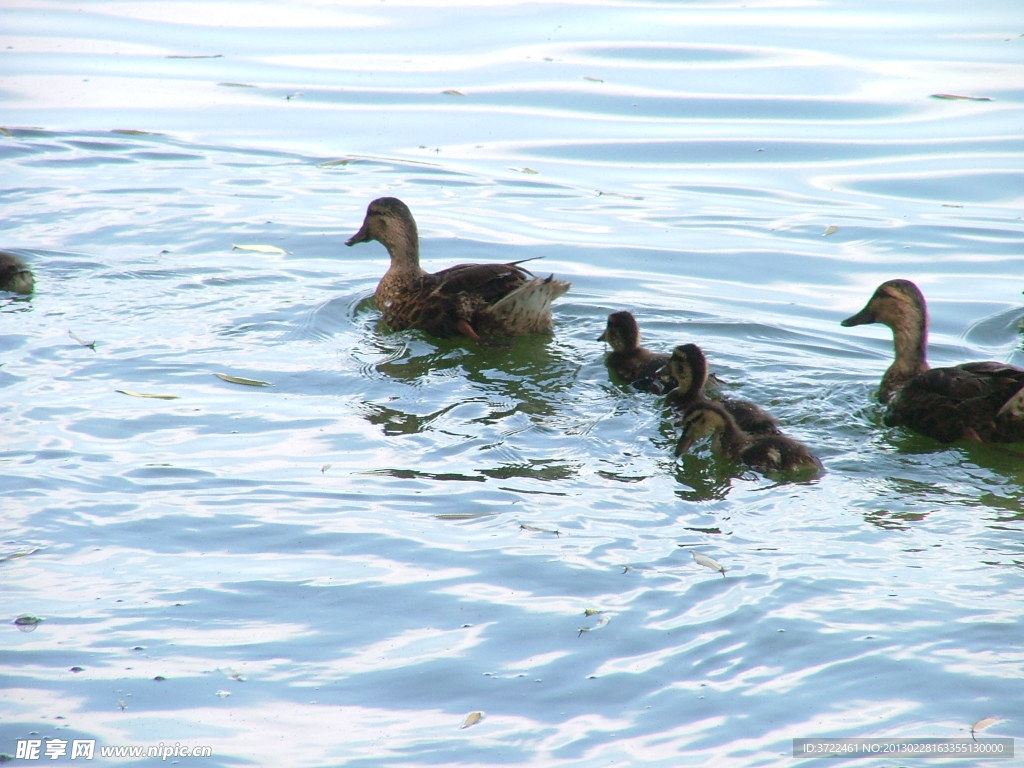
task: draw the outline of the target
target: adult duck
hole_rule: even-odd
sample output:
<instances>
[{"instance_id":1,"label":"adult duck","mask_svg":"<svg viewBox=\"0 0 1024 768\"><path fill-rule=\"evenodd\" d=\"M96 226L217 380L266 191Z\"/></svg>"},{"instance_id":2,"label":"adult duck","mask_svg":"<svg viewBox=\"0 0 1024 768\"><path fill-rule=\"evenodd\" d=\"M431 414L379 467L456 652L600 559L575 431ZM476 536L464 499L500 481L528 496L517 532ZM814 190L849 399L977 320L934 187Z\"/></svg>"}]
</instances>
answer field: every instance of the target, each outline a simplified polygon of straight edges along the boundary
<instances>
[{"instance_id":1,"label":"adult duck","mask_svg":"<svg viewBox=\"0 0 1024 768\"><path fill-rule=\"evenodd\" d=\"M676 388L666 393L666 403L677 410L684 412L696 404L710 402L705 390L708 377L708 364L704 352L698 345L690 343L676 346L669 358L668 371L677 384ZM734 420L741 430L750 435L779 434L778 421L754 403L746 400L728 398L723 398L716 401L721 404Z\"/></svg>"},{"instance_id":2,"label":"adult duck","mask_svg":"<svg viewBox=\"0 0 1024 768\"><path fill-rule=\"evenodd\" d=\"M26 264L15 254L5 251L0 251L0 290L24 294L31 294L34 289L34 278L33 274Z\"/></svg>"},{"instance_id":3,"label":"adult duck","mask_svg":"<svg viewBox=\"0 0 1024 768\"><path fill-rule=\"evenodd\" d=\"M675 387L676 383L665 375L664 380L660 372L665 369L669 359L668 355L653 352L640 345L640 329L634 316L629 311L617 311L608 316L605 329L597 340L607 342L612 350L605 361L620 378L642 390L659 394Z\"/></svg>"},{"instance_id":4,"label":"adult duck","mask_svg":"<svg viewBox=\"0 0 1024 768\"><path fill-rule=\"evenodd\" d=\"M821 462L805 445L787 436L780 434L750 435L740 428L733 417L723 404L707 400L693 404L686 412L683 423L683 431L676 448L676 456L682 456L699 440L710 435L712 439L712 449L715 453L745 464L753 469L768 473L805 473L818 476L823 470Z\"/></svg>"},{"instance_id":5,"label":"adult duck","mask_svg":"<svg viewBox=\"0 0 1024 768\"><path fill-rule=\"evenodd\" d=\"M390 255L390 266L375 289L375 301L387 325L396 330L417 328L441 337L464 336L477 341L483 336L522 335L550 331L552 326L551 303L570 288L570 283L550 278L538 278L515 262L505 263L461 264L431 274L420 267L417 226L411 212L405 203L396 198L384 197L370 202L361 229L346 242L348 246L375 240L384 245Z\"/></svg>"},{"instance_id":6,"label":"adult duck","mask_svg":"<svg viewBox=\"0 0 1024 768\"><path fill-rule=\"evenodd\" d=\"M888 426L905 426L945 443L963 438L991 443L1024 441L1024 369L1000 362L970 362L951 367L931 368L927 361L928 314L925 299L919 288L910 280L896 279L881 284L861 311L841 322L844 327L881 322L893 331L895 362L885 371L877 398L888 406L884 420Z\"/></svg>"}]
</instances>

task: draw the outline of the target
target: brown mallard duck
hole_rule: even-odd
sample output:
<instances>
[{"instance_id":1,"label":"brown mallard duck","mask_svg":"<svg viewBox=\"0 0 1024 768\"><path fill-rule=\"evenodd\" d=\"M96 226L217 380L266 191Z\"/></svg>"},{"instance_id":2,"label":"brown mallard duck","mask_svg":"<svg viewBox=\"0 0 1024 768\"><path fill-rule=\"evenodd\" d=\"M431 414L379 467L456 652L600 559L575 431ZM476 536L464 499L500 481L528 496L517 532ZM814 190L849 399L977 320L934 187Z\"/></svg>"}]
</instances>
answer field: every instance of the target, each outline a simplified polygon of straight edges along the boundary
<instances>
[{"instance_id":1,"label":"brown mallard duck","mask_svg":"<svg viewBox=\"0 0 1024 768\"><path fill-rule=\"evenodd\" d=\"M882 378L877 398L888 406L884 420L888 426L905 426L945 443L963 438L983 442L1024 442L1024 369L995 361L971 362L945 368L930 368L927 359L928 314L925 299L918 287L910 280L896 279L881 284L861 311L841 322L846 327L878 322L888 326L893 332L895 359Z\"/></svg>"},{"instance_id":2,"label":"brown mallard duck","mask_svg":"<svg viewBox=\"0 0 1024 768\"><path fill-rule=\"evenodd\" d=\"M768 473L806 473L819 474L824 470L820 460L803 444L782 434L751 435L743 431L729 412L722 404L706 400L694 404L687 411L684 417L682 434L676 448L676 457L688 452L695 442L706 436L712 436L712 448L715 453L745 464L753 469Z\"/></svg>"},{"instance_id":3,"label":"brown mallard duck","mask_svg":"<svg viewBox=\"0 0 1024 768\"><path fill-rule=\"evenodd\" d=\"M5 251L0 251L0 290L24 294L31 294L34 289L34 278L33 274L26 264L15 254Z\"/></svg>"},{"instance_id":4,"label":"brown mallard duck","mask_svg":"<svg viewBox=\"0 0 1024 768\"><path fill-rule=\"evenodd\" d=\"M708 365L706 357L701 348L694 344L683 344L675 347L668 361L668 371L677 384L676 388L666 394L666 403L677 410L684 412L695 404L709 402L705 389L708 376ZM733 418L741 430L749 435L780 434L778 423L773 417L754 403L746 400L727 398L716 399Z\"/></svg>"},{"instance_id":5,"label":"brown mallard duck","mask_svg":"<svg viewBox=\"0 0 1024 768\"><path fill-rule=\"evenodd\" d=\"M608 354L606 362L620 378L642 390L659 394L675 387L677 382L669 378L666 367L669 360L668 355L653 352L640 345L640 330L634 316L629 311L617 311L608 316L605 329L597 340L606 342L612 347L612 352Z\"/></svg>"},{"instance_id":6,"label":"brown mallard duck","mask_svg":"<svg viewBox=\"0 0 1024 768\"><path fill-rule=\"evenodd\" d=\"M370 202L361 229L346 242L348 246L377 239L390 254L390 266L376 288L375 301L387 324L394 330L417 328L441 337L464 336L477 341L483 336L520 335L551 331L551 303L570 288L570 283L552 278L538 278L515 262L505 263L461 264L431 274L422 269L419 262L419 245L416 223L409 208L400 199L385 197Z\"/></svg>"}]
</instances>

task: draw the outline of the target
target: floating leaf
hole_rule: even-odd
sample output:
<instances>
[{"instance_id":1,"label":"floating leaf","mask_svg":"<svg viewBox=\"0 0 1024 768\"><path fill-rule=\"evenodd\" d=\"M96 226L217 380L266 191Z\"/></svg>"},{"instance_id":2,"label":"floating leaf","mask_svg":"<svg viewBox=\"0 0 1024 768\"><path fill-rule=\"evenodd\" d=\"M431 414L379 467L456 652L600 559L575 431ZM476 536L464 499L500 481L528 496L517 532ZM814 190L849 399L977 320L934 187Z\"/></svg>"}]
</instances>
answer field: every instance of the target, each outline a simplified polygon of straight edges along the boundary
<instances>
[{"instance_id":1,"label":"floating leaf","mask_svg":"<svg viewBox=\"0 0 1024 768\"><path fill-rule=\"evenodd\" d=\"M245 676L231 667L226 667L221 670L228 676L233 679L237 681L242 682L246 681Z\"/></svg>"},{"instance_id":2,"label":"floating leaf","mask_svg":"<svg viewBox=\"0 0 1024 768\"><path fill-rule=\"evenodd\" d=\"M521 171L519 172L529 175L536 175L540 172L528 167L525 167L517 170Z\"/></svg>"},{"instance_id":3,"label":"floating leaf","mask_svg":"<svg viewBox=\"0 0 1024 768\"><path fill-rule=\"evenodd\" d=\"M248 386L259 387L272 386L268 382L225 374L219 373L214 373L215 376L226 382Z\"/></svg>"},{"instance_id":4,"label":"floating leaf","mask_svg":"<svg viewBox=\"0 0 1024 768\"><path fill-rule=\"evenodd\" d=\"M82 338L69 329L68 333L70 337L81 345L91 349L95 352L96 341L87 342Z\"/></svg>"},{"instance_id":5,"label":"floating leaf","mask_svg":"<svg viewBox=\"0 0 1024 768\"><path fill-rule=\"evenodd\" d=\"M583 79L587 81L599 83L601 83L605 82L604 80L599 78L588 76L584 76Z\"/></svg>"},{"instance_id":6,"label":"floating leaf","mask_svg":"<svg viewBox=\"0 0 1024 768\"><path fill-rule=\"evenodd\" d=\"M223 54L215 54L213 55L168 55L164 58L171 59L212 59L223 58Z\"/></svg>"},{"instance_id":7,"label":"floating leaf","mask_svg":"<svg viewBox=\"0 0 1024 768\"><path fill-rule=\"evenodd\" d=\"M963 95L939 93L941 94L932 94L931 97L933 98L945 100L957 100L980 101L992 101L991 97L979 97Z\"/></svg>"},{"instance_id":8,"label":"floating leaf","mask_svg":"<svg viewBox=\"0 0 1024 768\"><path fill-rule=\"evenodd\" d=\"M142 393L126 390L120 390L115 390L115 391L122 394L139 398L144 398L168 400L179 399L179 396L175 395L147 393Z\"/></svg>"},{"instance_id":9,"label":"floating leaf","mask_svg":"<svg viewBox=\"0 0 1024 768\"><path fill-rule=\"evenodd\" d=\"M473 726L482 720L484 713L481 711L475 711L468 714L459 729L464 729Z\"/></svg>"},{"instance_id":10,"label":"floating leaf","mask_svg":"<svg viewBox=\"0 0 1024 768\"><path fill-rule=\"evenodd\" d=\"M27 556L35 553L41 550L41 547L31 547L27 549L0 556L0 562L3 562Z\"/></svg>"},{"instance_id":11,"label":"floating leaf","mask_svg":"<svg viewBox=\"0 0 1024 768\"><path fill-rule=\"evenodd\" d=\"M320 470L322 474L323 474L327 473L325 472L330 469L332 465L328 463L321 466Z\"/></svg>"},{"instance_id":12,"label":"floating leaf","mask_svg":"<svg viewBox=\"0 0 1024 768\"><path fill-rule=\"evenodd\" d=\"M354 158L341 158L343 159L332 160L323 162L318 164L318 167L330 167L342 165L346 165L352 162L354 162Z\"/></svg>"},{"instance_id":13,"label":"floating leaf","mask_svg":"<svg viewBox=\"0 0 1024 768\"><path fill-rule=\"evenodd\" d=\"M436 515L436 519L443 520L469 520L492 516L492 513L479 512L481 513L440 513Z\"/></svg>"},{"instance_id":14,"label":"floating leaf","mask_svg":"<svg viewBox=\"0 0 1024 768\"><path fill-rule=\"evenodd\" d=\"M823 236L828 236L838 231L839 227L834 225L830 225L824 230Z\"/></svg>"},{"instance_id":15,"label":"floating leaf","mask_svg":"<svg viewBox=\"0 0 1024 768\"><path fill-rule=\"evenodd\" d=\"M977 721L971 727L971 732L972 738L976 740L975 733L979 732L1000 721L1002 718L995 716L990 716Z\"/></svg>"},{"instance_id":16,"label":"floating leaf","mask_svg":"<svg viewBox=\"0 0 1024 768\"><path fill-rule=\"evenodd\" d=\"M19 627L29 627L34 628L43 621L41 618L30 615L22 615L15 619L13 623Z\"/></svg>"},{"instance_id":17,"label":"floating leaf","mask_svg":"<svg viewBox=\"0 0 1024 768\"><path fill-rule=\"evenodd\" d=\"M604 612L598 609L591 609L589 608L584 610L584 615L588 617L601 614Z\"/></svg>"},{"instance_id":18,"label":"floating leaf","mask_svg":"<svg viewBox=\"0 0 1024 768\"><path fill-rule=\"evenodd\" d=\"M9 137L13 137L14 133L8 129L3 127L0 127L0 135L6 136Z\"/></svg>"},{"instance_id":19,"label":"floating leaf","mask_svg":"<svg viewBox=\"0 0 1024 768\"><path fill-rule=\"evenodd\" d=\"M441 92L445 95L458 96L464 96L465 94L458 90L454 89L447 89Z\"/></svg>"},{"instance_id":20,"label":"floating leaf","mask_svg":"<svg viewBox=\"0 0 1024 768\"><path fill-rule=\"evenodd\" d=\"M252 84L233 82L220 82L216 84L221 87L242 88L257 88L257 86Z\"/></svg>"},{"instance_id":21,"label":"floating leaf","mask_svg":"<svg viewBox=\"0 0 1024 768\"><path fill-rule=\"evenodd\" d=\"M253 244L247 245L233 244L231 249L236 250L252 251L262 253L284 255L288 252L276 246L269 245Z\"/></svg>"},{"instance_id":22,"label":"floating leaf","mask_svg":"<svg viewBox=\"0 0 1024 768\"><path fill-rule=\"evenodd\" d=\"M696 552L691 551L691 554L695 562L700 565L721 573L724 577L726 568L712 558Z\"/></svg>"}]
</instances>

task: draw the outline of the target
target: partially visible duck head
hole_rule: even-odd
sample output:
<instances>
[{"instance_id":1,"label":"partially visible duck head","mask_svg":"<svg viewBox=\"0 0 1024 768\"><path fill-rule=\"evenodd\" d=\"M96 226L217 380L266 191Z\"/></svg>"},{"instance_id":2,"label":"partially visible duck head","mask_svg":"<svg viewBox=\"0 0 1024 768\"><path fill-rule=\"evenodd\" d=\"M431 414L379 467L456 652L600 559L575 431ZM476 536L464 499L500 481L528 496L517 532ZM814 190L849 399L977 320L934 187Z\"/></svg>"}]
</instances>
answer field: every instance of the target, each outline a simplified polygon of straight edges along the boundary
<instances>
[{"instance_id":1,"label":"partially visible duck head","mask_svg":"<svg viewBox=\"0 0 1024 768\"><path fill-rule=\"evenodd\" d=\"M605 341L617 352L626 352L638 349L640 345L640 333L638 325L633 315L627 311L617 311L608 316L606 328L598 338L599 341Z\"/></svg>"},{"instance_id":2,"label":"partially visible duck head","mask_svg":"<svg viewBox=\"0 0 1024 768\"><path fill-rule=\"evenodd\" d=\"M31 294L34 289L34 277L27 265L15 254L0 250L0 290L24 294Z\"/></svg>"}]
</instances>

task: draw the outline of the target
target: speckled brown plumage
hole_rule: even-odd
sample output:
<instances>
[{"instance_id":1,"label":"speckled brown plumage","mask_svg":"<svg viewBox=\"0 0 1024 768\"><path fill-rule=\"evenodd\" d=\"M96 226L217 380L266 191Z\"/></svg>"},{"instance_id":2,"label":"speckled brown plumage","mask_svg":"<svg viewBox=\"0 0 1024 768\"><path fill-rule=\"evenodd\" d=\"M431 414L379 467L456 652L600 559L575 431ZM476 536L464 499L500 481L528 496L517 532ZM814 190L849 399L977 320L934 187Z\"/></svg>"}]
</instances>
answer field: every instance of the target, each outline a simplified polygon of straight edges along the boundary
<instances>
[{"instance_id":1,"label":"speckled brown plumage","mask_svg":"<svg viewBox=\"0 0 1024 768\"><path fill-rule=\"evenodd\" d=\"M640 345L640 329L634 317L629 311L618 311L608 315L606 327L597 340L607 342L612 348L606 359L608 366L623 380L645 391L661 394L667 390L675 387L676 382L661 374L669 360L669 355L652 352Z\"/></svg>"},{"instance_id":2,"label":"speckled brown plumage","mask_svg":"<svg viewBox=\"0 0 1024 768\"><path fill-rule=\"evenodd\" d=\"M705 391L708 374L708 366L706 357L700 347L694 344L685 344L675 347L669 359L668 370L678 386L666 394L666 403L677 410L684 412L694 405L710 401ZM749 435L779 434L778 424L774 418L754 403L746 400L727 398L722 398L715 401L721 404L734 420L741 430Z\"/></svg>"},{"instance_id":3,"label":"speckled brown plumage","mask_svg":"<svg viewBox=\"0 0 1024 768\"><path fill-rule=\"evenodd\" d=\"M841 323L847 327L877 322L888 326L893 332L895 355L894 362L884 374L878 394L879 400L887 404L885 423L890 426L904 426L945 443L963 439L995 443L1024 441L1024 369L1000 362L972 362L944 368L930 368L927 359L928 314L925 299L918 287L910 280L896 279L881 284L862 310Z\"/></svg>"},{"instance_id":4,"label":"speckled brown plumage","mask_svg":"<svg viewBox=\"0 0 1024 768\"><path fill-rule=\"evenodd\" d=\"M375 239L384 245L390 256L391 264L375 290L375 301L387 324L394 330L417 328L441 337L462 335L475 340L488 336L512 336L551 331L551 302L569 289L570 284L552 277L538 278L515 262L505 263L462 264L429 274L420 267L417 227L409 208L398 198L380 198L370 203L360 230L346 242L348 246Z\"/></svg>"}]
</instances>

